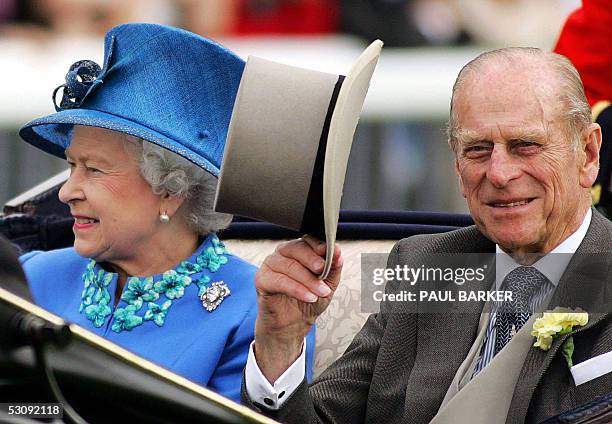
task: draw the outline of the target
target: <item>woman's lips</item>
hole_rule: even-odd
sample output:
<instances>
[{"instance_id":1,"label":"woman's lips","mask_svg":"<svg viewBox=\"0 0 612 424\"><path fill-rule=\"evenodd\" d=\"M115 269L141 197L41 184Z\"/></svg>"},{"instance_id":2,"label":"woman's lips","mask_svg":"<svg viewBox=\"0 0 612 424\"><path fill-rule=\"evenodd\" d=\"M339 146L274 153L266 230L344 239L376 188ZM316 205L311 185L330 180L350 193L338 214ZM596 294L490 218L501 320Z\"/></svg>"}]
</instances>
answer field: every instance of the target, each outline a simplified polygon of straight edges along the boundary
<instances>
[{"instance_id":1,"label":"woman's lips","mask_svg":"<svg viewBox=\"0 0 612 424\"><path fill-rule=\"evenodd\" d=\"M93 218L81 216L74 216L75 222L74 220L73 229L79 230L83 230L91 228L96 225L99 221Z\"/></svg>"}]
</instances>

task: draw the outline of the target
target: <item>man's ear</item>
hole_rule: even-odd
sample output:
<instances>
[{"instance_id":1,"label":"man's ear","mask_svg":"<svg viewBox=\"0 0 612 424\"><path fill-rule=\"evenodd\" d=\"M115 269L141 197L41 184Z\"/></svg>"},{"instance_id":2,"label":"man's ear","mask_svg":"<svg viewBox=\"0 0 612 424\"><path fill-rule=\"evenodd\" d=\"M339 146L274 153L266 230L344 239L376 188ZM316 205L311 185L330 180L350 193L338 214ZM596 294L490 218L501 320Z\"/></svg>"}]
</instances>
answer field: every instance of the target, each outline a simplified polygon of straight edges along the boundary
<instances>
[{"instance_id":1,"label":"man's ear","mask_svg":"<svg viewBox=\"0 0 612 424\"><path fill-rule=\"evenodd\" d=\"M171 218L176 214L178 210L186 199L187 195L185 194L179 196L171 195L165 191L161 196L160 209L160 213L165 213Z\"/></svg>"},{"instance_id":2,"label":"man's ear","mask_svg":"<svg viewBox=\"0 0 612 424\"><path fill-rule=\"evenodd\" d=\"M464 198L468 198L467 197L465 189L460 171L459 166L458 160L459 159L455 158L455 172L458 178L459 186L460 186L460 190Z\"/></svg>"},{"instance_id":3,"label":"man's ear","mask_svg":"<svg viewBox=\"0 0 612 424\"><path fill-rule=\"evenodd\" d=\"M579 164L579 177L580 185L585 188L590 188L595 182L599 169L599 154L602 142L602 135L601 128L598 124L594 123L588 126L582 133L580 141L580 151L579 153L582 158Z\"/></svg>"}]
</instances>

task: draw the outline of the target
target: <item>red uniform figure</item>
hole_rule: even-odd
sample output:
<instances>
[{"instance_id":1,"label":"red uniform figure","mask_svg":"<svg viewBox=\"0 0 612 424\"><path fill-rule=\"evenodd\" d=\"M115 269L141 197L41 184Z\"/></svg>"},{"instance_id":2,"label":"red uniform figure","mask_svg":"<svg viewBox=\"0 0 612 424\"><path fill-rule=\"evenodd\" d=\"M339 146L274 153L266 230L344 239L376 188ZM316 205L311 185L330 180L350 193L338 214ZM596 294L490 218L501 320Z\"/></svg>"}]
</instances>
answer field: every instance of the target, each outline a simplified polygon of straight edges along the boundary
<instances>
[{"instance_id":1,"label":"red uniform figure","mask_svg":"<svg viewBox=\"0 0 612 424\"><path fill-rule=\"evenodd\" d=\"M562 30L556 46L554 50L570 59L579 72L584 84L586 95L592 110L593 118L602 128L603 141L600 156L600 171L592 191L594 204L598 206L608 217L612 216L612 109L611 105L612 97L612 4L607 0L583 0L583 5L569 16Z\"/></svg>"}]
</instances>

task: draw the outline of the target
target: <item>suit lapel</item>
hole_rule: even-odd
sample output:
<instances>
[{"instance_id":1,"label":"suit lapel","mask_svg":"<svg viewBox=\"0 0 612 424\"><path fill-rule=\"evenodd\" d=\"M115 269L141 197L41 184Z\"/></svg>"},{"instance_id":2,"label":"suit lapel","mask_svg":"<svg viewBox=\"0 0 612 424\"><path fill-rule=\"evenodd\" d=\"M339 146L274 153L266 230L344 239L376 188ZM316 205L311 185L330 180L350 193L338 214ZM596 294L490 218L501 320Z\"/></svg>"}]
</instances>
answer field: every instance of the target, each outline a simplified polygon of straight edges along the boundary
<instances>
[{"instance_id":1,"label":"suit lapel","mask_svg":"<svg viewBox=\"0 0 612 424\"><path fill-rule=\"evenodd\" d=\"M475 314L465 314L461 315L453 313L441 314L419 314L418 319L417 342L417 353L415 363L406 383L404 405L404 421L418 423L430 421L437 412L454 377L457 370L470 350L478 329L479 315Z\"/></svg>"},{"instance_id":2,"label":"suit lapel","mask_svg":"<svg viewBox=\"0 0 612 424\"><path fill-rule=\"evenodd\" d=\"M474 366L479 356L483 340L486 334L488 328L490 317L491 302L486 302L481 310L476 335L471 347L457 371L448 389L440 407L441 410L462 388L469 380L468 374L473 373ZM495 255L492 255L489 263L487 264L489 272L486 278L486 282L481 289L488 290L493 286L495 279Z\"/></svg>"},{"instance_id":3,"label":"suit lapel","mask_svg":"<svg viewBox=\"0 0 612 424\"><path fill-rule=\"evenodd\" d=\"M461 389L468 382L464 383L469 378L473 372L475 363L478 359L484 337L485 337L488 328L490 317L490 313L485 311L488 309L486 307L481 314L477 336L472 346L465 359L457 371L452 382L448 389L440 409L444 408L448 403Z\"/></svg>"},{"instance_id":4,"label":"suit lapel","mask_svg":"<svg viewBox=\"0 0 612 424\"><path fill-rule=\"evenodd\" d=\"M534 315L521 330L517 333L503 350L495 356L491 362L483 370L452 398L446 406L441 408L430 424L501 424L505 422L513 391L520 373L523 360L532 342L529 328L536 318Z\"/></svg>"},{"instance_id":5,"label":"suit lapel","mask_svg":"<svg viewBox=\"0 0 612 424\"><path fill-rule=\"evenodd\" d=\"M485 302L480 302L478 306L474 306L470 312L462 312L444 310L433 313L421 312L417 314L417 350L414 365L405 383L404 422L429 422L437 412L454 377L457 370L466 357L478 332L481 312ZM474 235L470 241L463 246L458 247L458 252L468 252L480 254L486 253L486 256L478 258L494 261L494 244L474 229ZM468 290L489 290L494 280L494 267L492 262L486 264L489 272L483 280L463 289ZM470 258L468 262L482 263L476 256ZM451 283L449 289L458 290L461 286Z\"/></svg>"},{"instance_id":6,"label":"suit lapel","mask_svg":"<svg viewBox=\"0 0 612 424\"><path fill-rule=\"evenodd\" d=\"M610 304L605 302L604 292L610 292L610 278L612 265L609 254L601 253L609 250L612 245L611 229L612 225L594 209L590 227L584 239L569 264L561 279L549 305L548 310L558 306L575 308L579 307L590 313L589 322L583 327L577 328L574 332L555 339L550 349L546 351L536 348L531 348L528 352L515 389L506 423L521 423L525 422L530 403L536 389L540 383L543 376L563 343L571 334L588 330L603 320L609 313Z\"/></svg>"}]
</instances>

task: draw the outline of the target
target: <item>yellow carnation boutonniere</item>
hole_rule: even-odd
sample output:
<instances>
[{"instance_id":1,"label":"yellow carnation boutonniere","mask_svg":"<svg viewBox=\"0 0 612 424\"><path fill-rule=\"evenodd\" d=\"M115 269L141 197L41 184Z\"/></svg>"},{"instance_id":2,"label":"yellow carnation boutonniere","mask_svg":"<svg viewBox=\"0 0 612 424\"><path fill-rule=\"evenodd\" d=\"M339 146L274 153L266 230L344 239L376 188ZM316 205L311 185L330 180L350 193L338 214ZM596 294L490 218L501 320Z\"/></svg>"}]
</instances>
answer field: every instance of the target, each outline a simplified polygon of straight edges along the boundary
<instances>
[{"instance_id":1,"label":"yellow carnation boutonniere","mask_svg":"<svg viewBox=\"0 0 612 424\"><path fill-rule=\"evenodd\" d=\"M549 350L552 344L554 338L571 332L575 326L583 326L587 324L589 318L587 312L582 312L580 309L574 310L558 307L551 311L544 312L542 317L535 320L531 334L537 338L534 347L538 347L545 351ZM561 348L569 368L573 367L572 357L574 349L573 337L571 335L563 344Z\"/></svg>"}]
</instances>

